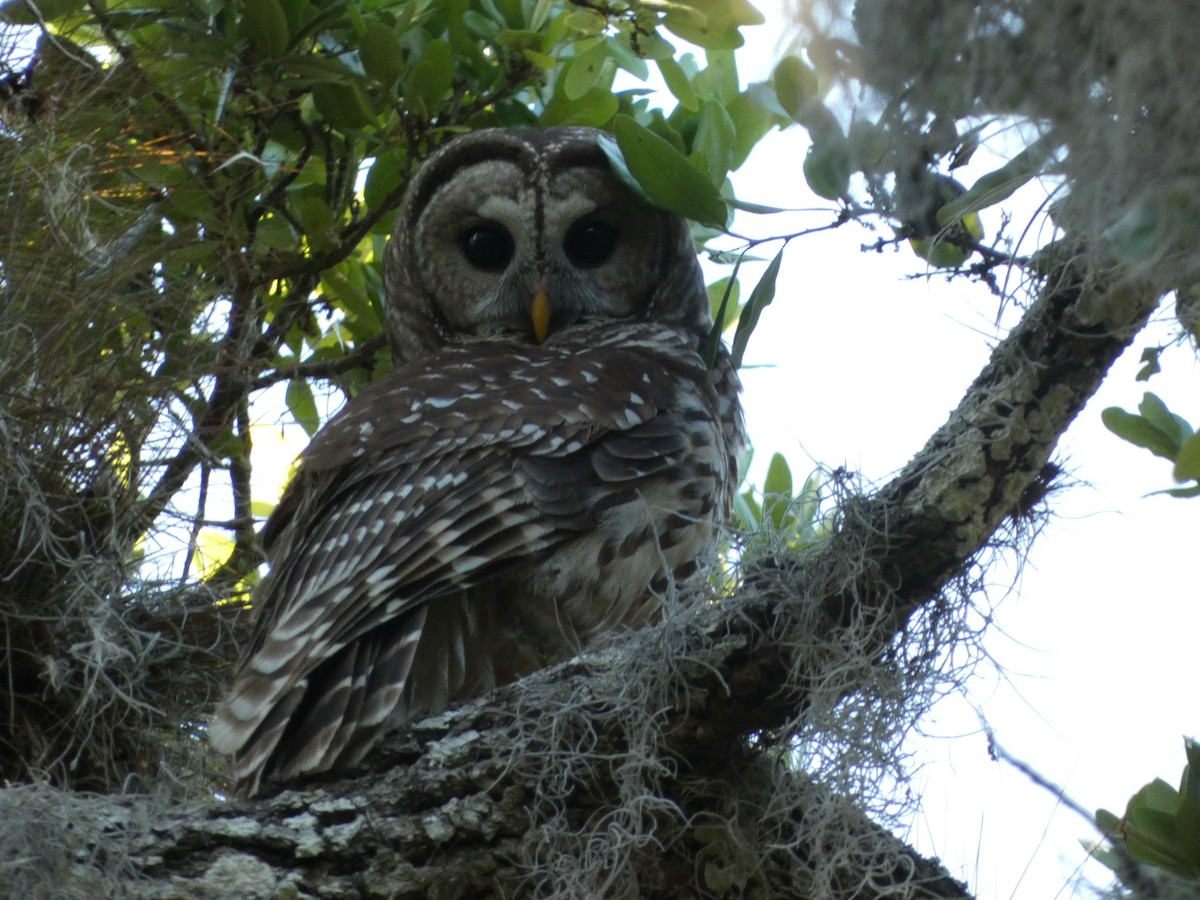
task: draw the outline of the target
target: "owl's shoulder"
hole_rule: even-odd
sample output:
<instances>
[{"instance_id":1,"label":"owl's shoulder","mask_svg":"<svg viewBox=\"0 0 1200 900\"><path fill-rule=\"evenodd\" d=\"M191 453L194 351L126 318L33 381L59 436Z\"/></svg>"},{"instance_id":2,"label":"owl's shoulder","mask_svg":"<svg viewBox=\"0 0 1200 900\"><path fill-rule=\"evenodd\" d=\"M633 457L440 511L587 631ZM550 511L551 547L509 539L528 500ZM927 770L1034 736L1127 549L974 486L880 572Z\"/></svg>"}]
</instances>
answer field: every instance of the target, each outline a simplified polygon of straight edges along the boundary
<instances>
[{"instance_id":1,"label":"owl's shoulder","mask_svg":"<svg viewBox=\"0 0 1200 900\"><path fill-rule=\"evenodd\" d=\"M556 454L563 445L644 424L687 398L690 406L712 389L694 340L680 329L660 323L612 320L565 330L542 345L494 339L451 345L396 369L362 391L317 433L302 455L298 472L263 537L269 541L296 512L298 504L350 479L375 476L382 468L410 465L435 456L491 449Z\"/></svg>"}]
</instances>

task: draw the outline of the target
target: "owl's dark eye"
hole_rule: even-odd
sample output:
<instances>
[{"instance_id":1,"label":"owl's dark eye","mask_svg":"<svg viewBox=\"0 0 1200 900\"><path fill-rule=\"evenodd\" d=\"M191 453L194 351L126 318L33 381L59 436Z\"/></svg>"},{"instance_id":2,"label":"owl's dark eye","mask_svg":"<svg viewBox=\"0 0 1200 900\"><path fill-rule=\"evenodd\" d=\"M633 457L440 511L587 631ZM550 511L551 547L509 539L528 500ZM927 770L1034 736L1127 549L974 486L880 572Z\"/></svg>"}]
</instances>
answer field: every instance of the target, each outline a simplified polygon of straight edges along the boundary
<instances>
[{"instance_id":1,"label":"owl's dark eye","mask_svg":"<svg viewBox=\"0 0 1200 900\"><path fill-rule=\"evenodd\" d=\"M495 223L481 223L468 228L460 237L460 243L467 261L476 268L488 272L497 272L505 268L512 259L515 251L514 241L507 230Z\"/></svg>"},{"instance_id":2,"label":"owl's dark eye","mask_svg":"<svg viewBox=\"0 0 1200 900\"><path fill-rule=\"evenodd\" d=\"M619 233L616 227L604 221L586 219L575 223L568 231L564 241L564 249L568 258L573 264L582 268L596 267L607 261L615 250L618 241Z\"/></svg>"}]
</instances>

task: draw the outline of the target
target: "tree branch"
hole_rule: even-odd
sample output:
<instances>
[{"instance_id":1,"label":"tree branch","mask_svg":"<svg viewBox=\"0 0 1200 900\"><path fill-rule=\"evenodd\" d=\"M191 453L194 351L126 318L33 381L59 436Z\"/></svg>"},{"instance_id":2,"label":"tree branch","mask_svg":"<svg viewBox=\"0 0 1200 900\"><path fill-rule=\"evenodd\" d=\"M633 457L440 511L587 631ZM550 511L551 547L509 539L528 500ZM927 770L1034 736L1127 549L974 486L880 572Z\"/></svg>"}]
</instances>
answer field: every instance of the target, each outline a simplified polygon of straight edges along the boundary
<instances>
[{"instance_id":1,"label":"tree branch","mask_svg":"<svg viewBox=\"0 0 1200 900\"><path fill-rule=\"evenodd\" d=\"M778 837L815 811L815 801L837 800L799 775L761 777L765 767L779 768L772 754L751 749L746 736L796 728L821 677L814 647L836 646L852 623L874 658L884 657L920 607L940 597L1020 506L1022 493L1040 476L1058 440L1157 304L1155 293L1129 280L1108 282L1079 257L1063 262L1017 328L1000 344L953 414L898 476L875 495L847 502L836 534L796 560L772 559L752 567L735 599L684 609L624 644L565 663L462 707L426 720L391 738L353 774L259 800L203 804L169 813L136 810L133 801L95 800L107 822L122 822L122 850L105 850L124 867L123 885L135 896L275 896L284 890L309 896L478 897L531 893L564 880L549 849L564 833L607 838L630 815L640 816L645 829L620 845L619 875L643 897L672 897L724 887L742 896L803 897L817 890L809 873L823 867L823 889L853 897L969 897L966 888L862 818L842 827L868 840L866 854L843 863L821 844L793 845ZM788 806L780 811L778 796L755 796L753 785L789 784ZM657 793L630 798L630 768ZM638 667L637 660L659 652L666 658L657 668ZM807 633L807 653L796 651L797 629ZM771 819L771 839L755 829ZM593 851L585 839L579 846L580 860Z\"/></svg>"}]
</instances>

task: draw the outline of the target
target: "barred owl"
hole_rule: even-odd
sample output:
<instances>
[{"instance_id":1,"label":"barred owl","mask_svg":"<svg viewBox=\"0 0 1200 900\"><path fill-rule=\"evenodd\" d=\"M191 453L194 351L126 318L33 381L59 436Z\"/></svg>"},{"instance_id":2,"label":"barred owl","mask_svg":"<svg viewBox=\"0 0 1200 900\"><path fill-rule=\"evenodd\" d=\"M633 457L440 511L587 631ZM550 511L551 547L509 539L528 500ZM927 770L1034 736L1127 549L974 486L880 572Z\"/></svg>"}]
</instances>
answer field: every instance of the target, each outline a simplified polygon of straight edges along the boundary
<instances>
[{"instance_id":1,"label":"barred owl","mask_svg":"<svg viewBox=\"0 0 1200 900\"><path fill-rule=\"evenodd\" d=\"M653 621L668 590L699 577L731 502L743 433L737 379L722 347L711 369L701 355L711 325L706 294L686 220L644 204L612 172L595 130L576 128L486 130L455 139L428 159L407 189L386 259L387 327L397 367L361 393L314 438L263 534L271 569L252 599L258 617L254 639L209 730L213 746L231 755L241 791L255 793L263 782L353 765L388 730L579 652L603 634Z\"/></svg>"}]
</instances>

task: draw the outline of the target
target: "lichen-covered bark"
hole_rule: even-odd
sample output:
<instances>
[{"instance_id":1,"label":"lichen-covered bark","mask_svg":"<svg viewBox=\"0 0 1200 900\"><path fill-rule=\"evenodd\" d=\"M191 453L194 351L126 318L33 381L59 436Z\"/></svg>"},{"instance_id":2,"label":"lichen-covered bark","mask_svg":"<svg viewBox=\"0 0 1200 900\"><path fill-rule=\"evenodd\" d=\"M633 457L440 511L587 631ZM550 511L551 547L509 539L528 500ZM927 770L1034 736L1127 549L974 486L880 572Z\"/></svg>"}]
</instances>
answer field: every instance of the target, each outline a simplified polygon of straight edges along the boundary
<instances>
[{"instance_id":1,"label":"lichen-covered bark","mask_svg":"<svg viewBox=\"0 0 1200 900\"><path fill-rule=\"evenodd\" d=\"M1097 277L1067 263L998 349L950 418L905 469L876 495L847 503L837 535L797 560L761 562L750 570L738 599L684 613L667 624L687 641L664 677L672 685L646 714L656 717L659 802L644 805L652 826L623 861L634 872L639 896L806 897L806 867L823 849L755 843L755 823L772 798L753 796L755 768L774 763L747 748L746 735L793 727L808 703L806 665L788 634L802 628L812 641L836 642L847 621L868 622L867 645L883 655L917 608L939 597L1014 512L1047 463L1056 442L1154 308L1156 296L1129 283L1104 286ZM572 661L457 710L427 720L388 742L353 775L252 801L212 802L165 813L110 799L89 800L97 825L88 847L60 860L66 882L105 878L111 893L147 897L494 897L533 893L530 864L551 829L602 823L624 788L624 766L646 762L621 711L625 654L652 652L654 638L641 635L631 644ZM869 885L849 871L834 873L846 896L966 897L966 888L911 852L895 852L893 883L905 887L889 895L886 875L875 872ZM564 729L590 762L585 766L555 755L554 728L529 731L521 721L560 698ZM895 842L862 819L861 831L875 834L880 854ZM548 794L547 779L561 774L566 781ZM786 815L805 816L803 803Z\"/></svg>"}]
</instances>

